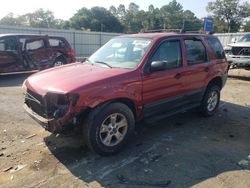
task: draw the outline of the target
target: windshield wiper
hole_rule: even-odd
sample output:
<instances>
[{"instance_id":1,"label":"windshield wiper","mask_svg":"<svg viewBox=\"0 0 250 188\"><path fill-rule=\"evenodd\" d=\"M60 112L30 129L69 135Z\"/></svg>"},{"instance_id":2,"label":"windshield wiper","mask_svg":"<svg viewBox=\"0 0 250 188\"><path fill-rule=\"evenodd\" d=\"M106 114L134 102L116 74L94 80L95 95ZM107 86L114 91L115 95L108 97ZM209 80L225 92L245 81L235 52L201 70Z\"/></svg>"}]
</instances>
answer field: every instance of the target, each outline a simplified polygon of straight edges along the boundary
<instances>
[{"instance_id":1,"label":"windshield wiper","mask_svg":"<svg viewBox=\"0 0 250 188\"><path fill-rule=\"evenodd\" d=\"M95 63L102 64L103 64L109 67L110 68L114 68L112 66L107 63L100 61L95 61Z\"/></svg>"}]
</instances>

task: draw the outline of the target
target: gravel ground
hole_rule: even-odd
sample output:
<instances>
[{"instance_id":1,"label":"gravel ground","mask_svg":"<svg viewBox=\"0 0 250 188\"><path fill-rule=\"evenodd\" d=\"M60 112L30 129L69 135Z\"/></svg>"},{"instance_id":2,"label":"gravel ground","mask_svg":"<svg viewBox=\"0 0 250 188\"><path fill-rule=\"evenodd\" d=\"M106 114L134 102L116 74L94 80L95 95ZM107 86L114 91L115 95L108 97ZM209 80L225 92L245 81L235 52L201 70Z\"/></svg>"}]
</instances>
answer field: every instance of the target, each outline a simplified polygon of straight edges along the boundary
<instances>
[{"instance_id":1,"label":"gravel ground","mask_svg":"<svg viewBox=\"0 0 250 188\"><path fill-rule=\"evenodd\" d=\"M201 117L194 111L186 112L153 124L143 126L131 141L127 148L116 156L102 157L90 152L82 141L80 134L62 135L53 135L45 131L26 115L22 107L23 98L21 87L23 80L29 75L12 75L0 77L0 103L1 107L0 116L0 187L100 187L192 187L250 187L250 71L240 70L230 70L230 77L222 93L222 100L218 112L214 117L208 118Z\"/></svg>"}]
</instances>

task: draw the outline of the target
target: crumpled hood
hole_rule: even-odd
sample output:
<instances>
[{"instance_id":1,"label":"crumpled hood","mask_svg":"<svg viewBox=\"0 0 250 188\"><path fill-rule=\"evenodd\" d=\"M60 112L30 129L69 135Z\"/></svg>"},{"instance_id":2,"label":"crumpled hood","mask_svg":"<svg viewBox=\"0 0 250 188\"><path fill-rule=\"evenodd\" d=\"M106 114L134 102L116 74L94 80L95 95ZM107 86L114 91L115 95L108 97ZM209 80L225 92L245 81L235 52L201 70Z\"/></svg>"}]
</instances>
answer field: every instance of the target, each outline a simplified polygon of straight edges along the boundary
<instances>
[{"instance_id":1,"label":"crumpled hood","mask_svg":"<svg viewBox=\"0 0 250 188\"><path fill-rule=\"evenodd\" d=\"M64 94L98 81L119 75L127 72L129 70L121 69L112 69L104 67L97 65L93 65L85 63L74 63L71 64L54 68L39 72L29 77L25 82L26 87L41 95L45 95L48 92L60 93Z\"/></svg>"}]
</instances>

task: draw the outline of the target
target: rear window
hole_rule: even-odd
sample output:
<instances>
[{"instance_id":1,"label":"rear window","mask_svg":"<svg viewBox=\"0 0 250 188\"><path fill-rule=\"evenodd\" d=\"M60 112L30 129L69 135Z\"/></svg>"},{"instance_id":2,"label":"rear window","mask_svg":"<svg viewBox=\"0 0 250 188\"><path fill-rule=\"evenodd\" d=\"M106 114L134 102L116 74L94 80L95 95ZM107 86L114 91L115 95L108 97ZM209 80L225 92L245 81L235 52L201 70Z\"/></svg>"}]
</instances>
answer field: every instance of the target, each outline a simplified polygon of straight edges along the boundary
<instances>
[{"instance_id":1,"label":"rear window","mask_svg":"<svg viewBox=\"0 0 250 188\"><path fill-rule=\"evenodd\" d=\"M207 38L209 37L205 38L205 40L210 47L213 51L217 59L224 59L225 57L224 49L223 48L220 42L217 38L211 38L213 37Z\"/></svg>"},{"instance_id":2,"label":"rear window","mask_svg":"<svg viewBox=\"0 0 250 188\"><path fill-rule=\"evenodd\" d=\"M57 47L61 48L65 47L65 42L63 40L59 39L49 39L49 45L52 47Z\"/></svg>"}]
</instances>

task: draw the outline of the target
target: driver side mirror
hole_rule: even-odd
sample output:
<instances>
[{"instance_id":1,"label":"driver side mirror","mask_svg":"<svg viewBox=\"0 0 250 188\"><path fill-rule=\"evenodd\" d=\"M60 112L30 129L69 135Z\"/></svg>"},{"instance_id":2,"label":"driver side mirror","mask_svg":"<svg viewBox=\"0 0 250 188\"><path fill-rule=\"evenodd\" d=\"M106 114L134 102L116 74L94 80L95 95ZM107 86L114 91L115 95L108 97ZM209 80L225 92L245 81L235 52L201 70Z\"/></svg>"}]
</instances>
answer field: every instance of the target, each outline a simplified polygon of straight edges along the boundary
<instances>
[{"instance_id":1,"label":"driver side mirror","mask_svg":"<svg viewBox=\"0 0 250 188\"><path fill-rule=\"evenodd\" d=\"M152 72L161 71L166 69L166 63L168 62L164 61L153 61L152 63L151 61L150 71Z\"/></svg>"}]
</instances>

